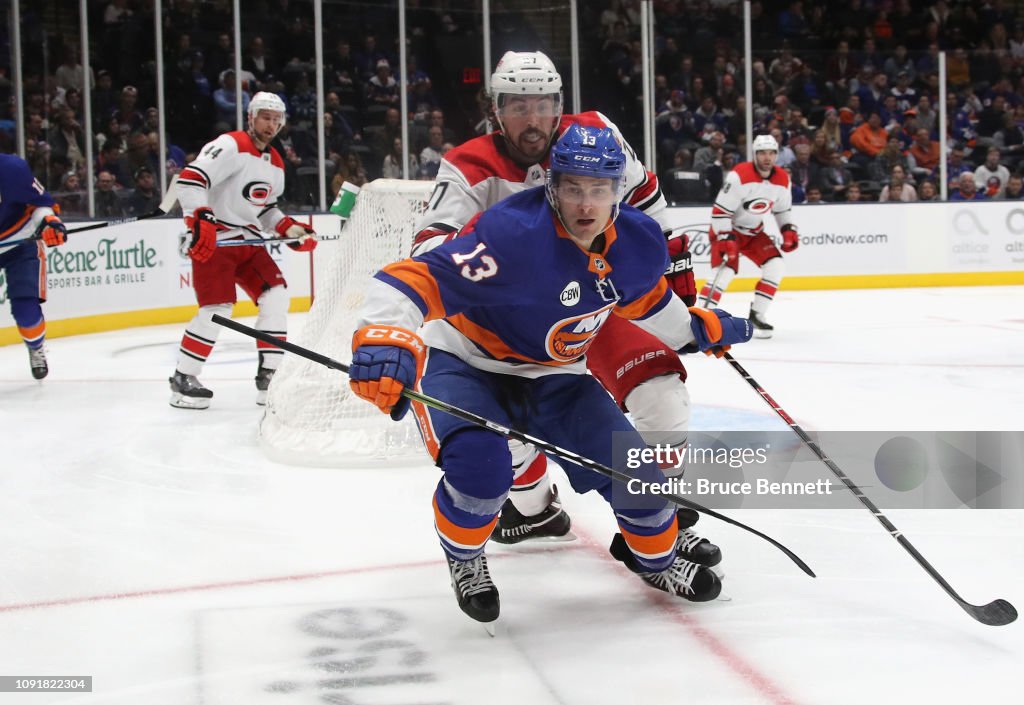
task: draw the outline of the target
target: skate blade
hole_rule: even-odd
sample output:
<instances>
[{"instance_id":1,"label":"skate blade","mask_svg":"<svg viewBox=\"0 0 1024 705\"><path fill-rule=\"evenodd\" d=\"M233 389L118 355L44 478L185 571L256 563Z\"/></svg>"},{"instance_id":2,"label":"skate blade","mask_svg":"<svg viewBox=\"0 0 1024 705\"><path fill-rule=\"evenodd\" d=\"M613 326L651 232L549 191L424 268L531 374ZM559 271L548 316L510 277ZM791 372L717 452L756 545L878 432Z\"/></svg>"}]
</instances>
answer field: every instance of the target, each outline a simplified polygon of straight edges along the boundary
<instances>
[{"instance_id":1,"label":"skate blade","mask_svg":"<svg viewBox=\"0 0 1024 705\"><path fill-rule=\"evenodd\" d=\"M260 406L265 406L267 402L267 398L268 394L267 390L260 390L257 395L256 404Z\"/></svg>"},{"instance_id":2,"label":"skate blade","mask_svg":"<svg viewBox=\"0 0 1024 705\"><path fill-rule=\"evenodd\" d=\"M721 569L720 564L715 566L709 566L708 569L716 575L720 579L718 580L723 580L725 576L725 572Z\"/></svg>"},{"instance_id":3,"label":"skate blade","mask_svg":"<svg viewBox=\"0 0 1024 705\"><path fill-rule=\"evenodd\" d=\"M209 408L210 404L210 399L202 398L197 398L187 397L179 393L173 393L169 403L172 407L184 409L200 410Z\"/></svg>"},{"instance_id":4,"label":"skate blade","mask_svg":"<svg viewBox=\"0 0 1024 705\"><path fill-rule=\"evenodd\" d=\"M772 337L774 331L766 331L754 328L753 337L763 339L768 339Z\"/></svg>"},{"instance_id":5,"label":"skate blade","mask_svg":"<svg viewBox=\"0 0 1024 705\"><path fill-rule=\"evenodd\" d=\"M480 623L489 636L493 638L497 636L498 628L498 620L490 622L486 622Z\"/></svg>"}]
</instances>

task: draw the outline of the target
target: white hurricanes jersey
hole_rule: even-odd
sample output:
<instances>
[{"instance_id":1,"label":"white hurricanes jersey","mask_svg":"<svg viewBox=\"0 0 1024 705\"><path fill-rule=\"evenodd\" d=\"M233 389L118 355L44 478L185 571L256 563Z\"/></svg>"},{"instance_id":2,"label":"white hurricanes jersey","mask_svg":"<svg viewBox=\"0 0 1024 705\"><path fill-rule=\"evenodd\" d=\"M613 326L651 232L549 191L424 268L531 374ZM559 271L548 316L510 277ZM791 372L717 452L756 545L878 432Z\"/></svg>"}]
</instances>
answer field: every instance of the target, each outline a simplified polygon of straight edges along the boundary
<instances>
[{"instance_id":1,"label":"white hurricanes jersey","mask_svg":"<svg viewBox=\"0 0 1024 705\"><path fill-rule=\"evenodd\" d=\"M204 146L196 160L183 169L178 179L179 197L184 217L190 217L197 208L210 207L223 230L218 239L237 237L238 232L226 233L226 229L247 228L257 234L271 230L285 215L275 206L284 189L284 165L279 153L272 147L259 151L246 131L234 131L223 134Z\"/></svg>"},{"instance_id":2,"label":"white hurricanes jersey","mask_svg":"<svg viewBox=\"0 0 1024 705\"><path fill-rule=\"evenodd\" d=\"M779 227L792 223L792 201L790 177L782 168L774 167L768 178L761 177L752 162L739 163L727 176L713 206L711 220L712 230L716 233L735 232L746 235L753 235L763 230L764 218L769 214L774 214Z\"/></svg>"},{"instance_id":3,"label":"white hurricanes jersey","mask_svg":"<svg viewBox=\"0 0 1024 705\"><path fill-rule=\"evenodd\" d=\"M421 216L412 254L420 254L448 240L477 213L483 211L514 193L545 184L548 160L525 168L516 163L509 154L502 134L497 132L474 138L450 150L442 159L426 212ZM655 175L647 171L611 121L599 112L587 112L579 114L562 116L557 132L559 136L572 124L610 128L621 141L626 159L624 201L638 208L668 229L663 220L666 203Z\"/></svg>"}]
</instances>

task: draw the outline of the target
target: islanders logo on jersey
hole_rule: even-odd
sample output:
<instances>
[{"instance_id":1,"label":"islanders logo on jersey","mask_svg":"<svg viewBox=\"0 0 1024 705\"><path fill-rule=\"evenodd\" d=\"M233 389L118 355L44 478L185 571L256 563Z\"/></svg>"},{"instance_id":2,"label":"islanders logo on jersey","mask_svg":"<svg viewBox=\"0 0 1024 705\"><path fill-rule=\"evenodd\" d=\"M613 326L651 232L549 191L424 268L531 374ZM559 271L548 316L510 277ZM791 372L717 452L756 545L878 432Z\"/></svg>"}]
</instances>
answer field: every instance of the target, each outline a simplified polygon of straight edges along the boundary
<instances>
[{"instance_id":1,"label":"islanders logo on jersey","mask_svg":"<svg viewBox=\"0 0 1024 705\"><path fill-rule=\"evenodd\" d=\"M610 305L599 310L561 320L550 327L545 339L545 346L548 356L557 362L564 363L574 362L584 355L595 339L601 327L611 313L613 307Z\"/></svg>"},{"instance_id":2,"label":"islanders logo on jersey","mask_svg":"<svg viewBox=\"0 0 1024 705\"><path fill-rule=\"evenodd\" d=\"M243 196L246 200L255 205L260 206L266 205L272 194L272 186L268 182L262 181L253 181L246 184L243 188Z\"/></svg>"}]
</instances>

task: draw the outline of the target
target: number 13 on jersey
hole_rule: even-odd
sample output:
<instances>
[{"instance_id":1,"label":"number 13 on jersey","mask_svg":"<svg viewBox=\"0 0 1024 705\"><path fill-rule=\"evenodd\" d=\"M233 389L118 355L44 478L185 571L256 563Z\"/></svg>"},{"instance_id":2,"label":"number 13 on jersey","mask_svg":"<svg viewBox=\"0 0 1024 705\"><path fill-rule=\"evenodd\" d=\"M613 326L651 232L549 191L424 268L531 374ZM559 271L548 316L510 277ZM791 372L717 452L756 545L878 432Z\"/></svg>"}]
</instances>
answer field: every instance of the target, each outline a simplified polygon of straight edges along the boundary
<instances>
[{"instance_id":1,"label":"number 13 on jersey","mask_svg":"<svg viewBox=\"0 0 1024 705\"><path fill-rule=\"evenodd\" d=\"M479 243L472 251L466 254L454 253L451 256L456 265L462 265L460 272L462 276L472 281L477 282L497 274L499 266L491 256L482 254L486 249L486 244ZM478 258L481 266L475 267L468 263Z\"/></svg>"}]
</instances>

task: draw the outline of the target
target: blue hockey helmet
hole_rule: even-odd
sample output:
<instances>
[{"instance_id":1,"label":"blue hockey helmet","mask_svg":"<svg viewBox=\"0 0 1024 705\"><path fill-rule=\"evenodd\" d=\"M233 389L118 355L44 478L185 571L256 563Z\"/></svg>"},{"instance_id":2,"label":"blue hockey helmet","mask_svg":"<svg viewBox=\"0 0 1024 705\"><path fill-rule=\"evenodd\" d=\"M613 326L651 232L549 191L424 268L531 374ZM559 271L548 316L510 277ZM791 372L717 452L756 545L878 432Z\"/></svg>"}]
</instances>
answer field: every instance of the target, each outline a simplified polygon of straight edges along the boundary
<instances>
[{"instance_id":1,"label":"blue hockey helmet","mask_svg":"<svg viewBox=\"0 0 1024 705\"><path fill-rule=\"evenodd\" d=\"M608 128L588 127L573 123L560 137L550 151L550 172L552 177L556 174L569 174L600 178L621 179L625 168L625 156L621 146L613 131Z\"/></svg>"},{"instance_id":2,"label":"blue hockey helmet","mask_svg":"<svg viewBox=\"0 0 1024 705\"><path fill-rule=\"evenodd\" d=\"M622 147L615 133L609 128L590 127L574 123L562 134L552 148L547 176L547 198L560 218L558 186L559 176L564 175L580 176L611 180L612 184L612 210L608 226L617 218L623 193L626 158Z\"/></svg>"}]
</instances>

